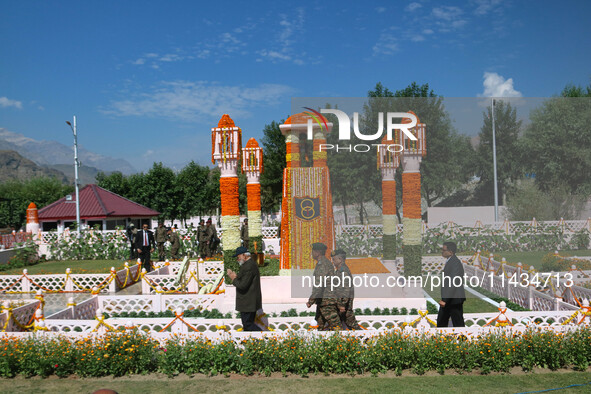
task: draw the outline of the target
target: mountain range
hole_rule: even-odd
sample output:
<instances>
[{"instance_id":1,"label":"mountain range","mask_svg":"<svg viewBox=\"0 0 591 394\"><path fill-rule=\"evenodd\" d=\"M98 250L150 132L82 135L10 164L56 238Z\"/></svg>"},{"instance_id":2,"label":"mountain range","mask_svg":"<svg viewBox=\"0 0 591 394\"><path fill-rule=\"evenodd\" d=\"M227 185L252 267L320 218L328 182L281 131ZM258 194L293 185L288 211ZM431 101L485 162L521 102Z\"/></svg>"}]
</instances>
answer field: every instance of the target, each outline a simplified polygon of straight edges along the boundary
<instances>
[{"instance_id":1,"label":"mountain range","mask_svg":"<svg viewBox=\"0 0 591 394\"><path fill-rule=\"evenodd\" d=\"M73 173L73 146L67 146L56 141L36 140L0 127L0 150L9 150L18 152L21 156L32 161L41 166L52 167L54 166L69 165ZM119 171L126 175L138 172L127 160L114 158L95 153L79 146L79 160L85 166L90 168L94 167L94 170L88 170L88 172L99 171L110 172ZM61 168L55 168L61 171Z\"/></svg>"}]
</instances>

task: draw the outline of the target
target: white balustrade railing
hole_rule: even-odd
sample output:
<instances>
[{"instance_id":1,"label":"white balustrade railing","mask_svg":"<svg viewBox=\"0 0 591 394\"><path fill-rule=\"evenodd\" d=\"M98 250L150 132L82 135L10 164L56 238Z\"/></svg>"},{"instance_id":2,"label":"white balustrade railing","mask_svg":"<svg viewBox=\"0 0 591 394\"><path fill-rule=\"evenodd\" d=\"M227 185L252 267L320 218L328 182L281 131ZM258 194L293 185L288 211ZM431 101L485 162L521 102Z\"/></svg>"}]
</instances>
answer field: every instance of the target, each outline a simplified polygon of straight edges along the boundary
<instances>
[{"instance_id":1,"label":"white balustrade railing","mask_svg":"<svg viewBox=\"0 0 591 394\"><path fill-rule=\"evenodd\" d=\"M143 318L111 318L104 320L113 330L122 330L132 328L147 332L152 335L163 331L191 333L191 332L212 333L229 331L234 332L242 328L241 320L236 318L208 319L183 317L182 322L174 317ZM534 326L560 330L566 327L572 327L578 325L576 319L570 319L573 315L573 311L556 311L552 312L513 312L504 314L509 319L505 329L523 329ZM395 316L357 316L358 323L370 331L379 331L408 328L428 330L435 328L428 322L436 320L436 315L427 315L423 317L417 315ZM55 319L51 317L45 320L46 324L53 332L90 332L98 328L99 321L95 319L76 320L72 319ZM268 319L268 326L274 333L279 334L287 332L307 331L311 329L312 317L280 317ZM466 326L472 332L484 332L496 328L495 322L501 314L497 313L477 313L464 315ZM462 328L455 328L455 332L463 330Z\"/></svg>"},{"instance_id":2,"label":"white balustrade railing","mask_svg":"<svg viewBox=\"0 0 591 394\"><path fill-rule=\"evenodd\" d=\"M32 275L25 269L21 275L0 275L0 293L26 293L35 292L39 290L50 293L85 292L91 292L93 288L97 288L101 292L114 292L131 284L136 282L139 278L139 265L135 264L114 273L96 274L74 274L68 273L69 269L63 274Z\"/></svg>"},{"instance_id":3,"label":"white balustrade railing","mask_svg":"<svg viewBox=\"0 0 591 394\"><path fill-rule=\"evenodd\" d=\"M10 307L6 310L5 305L0 305L2 308L2 313L0 313L0 332L4 331L7 332L13 332L26 331L23 328L29 325L33 322L33 317L37 309L41 307L40 300L30 300L29 302L15 308Z\"/></svg>"}]
</instances>

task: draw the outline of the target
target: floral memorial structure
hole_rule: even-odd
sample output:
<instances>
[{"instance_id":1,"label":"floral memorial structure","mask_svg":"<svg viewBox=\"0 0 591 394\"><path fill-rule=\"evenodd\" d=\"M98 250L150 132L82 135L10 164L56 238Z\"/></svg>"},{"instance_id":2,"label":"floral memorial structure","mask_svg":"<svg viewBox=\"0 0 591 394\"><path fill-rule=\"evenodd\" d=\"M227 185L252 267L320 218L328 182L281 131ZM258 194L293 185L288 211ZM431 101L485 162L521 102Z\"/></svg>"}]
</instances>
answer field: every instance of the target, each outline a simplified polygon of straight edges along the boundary
<instances>
[{"instance_id":1,"label":"floral memorial structure","mask_svg":"<svg viewBox=\"0 0 591 394\"><path fill-rule=\"evenodd\" d=\"M323 117L317 122L312 123L313 117L310 113L303 112L291 116L280 127L282 133L286 138L286 167L283 174L283 186L281 236L281 255L280 266L282 271L293 269L310 269L315 267L312 258L312 244L318 242L324 243L328 247L327 254L334 250L334 226L332 212L332 196L330 186L330 176L327 164L327 152L320 149L321 145L326 144L326 136L331 131L332 125ZM300 157L300 142L309 127L309 123L312 124L313 144L312 166L302 168Z\"/></svg>"}]
</instances>

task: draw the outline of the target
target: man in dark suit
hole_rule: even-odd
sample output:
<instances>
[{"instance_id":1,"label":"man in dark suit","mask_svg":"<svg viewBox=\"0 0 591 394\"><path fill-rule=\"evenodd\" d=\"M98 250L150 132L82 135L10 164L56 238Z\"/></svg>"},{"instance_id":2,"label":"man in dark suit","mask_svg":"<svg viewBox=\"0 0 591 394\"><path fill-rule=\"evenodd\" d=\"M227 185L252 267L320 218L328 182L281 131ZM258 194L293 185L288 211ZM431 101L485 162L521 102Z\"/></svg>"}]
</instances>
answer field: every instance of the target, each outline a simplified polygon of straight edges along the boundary
<instances>
[{"instance_id":1,"label":"man in dark suit","mask_svg":"<svg viewBox=\"0 0 591 394\"><path fill-rule=\"evenodd\" d=\"M442 247L442 256L447 258L443 271L441 291L441 298L439 311L437 319L437 327L448 327L450 316L454 327L464 327L463 304L465 300L464 279L464 270L462 264L456 255L457 247L454 242L445 242Z\"/></svg>"},{"instance_id":2,"label":"man in dark suit","mask_svg":"<svg viewBox=\"0 0 591 394\"><path fill-rule=\"evenodd\" d=\"M236 310L240 312L243 327L243 331L263 331L254 322L258 310L262 309L262 299L259 269L257 263L253 260L245 247L242 246L237 248L234 257L236 257L240 268L238 275L230 269L226 271L236 289Z\"/></svg>"},{"instance_id":3,"label":"man in dark suit","mask_svg":"<svg viewBox=\"0 0 591 394\"><path fill-rule=\"evenodd\" d=\"M141 259L143 267L145 268L147 272L151 272L151 254L154 250L155 246L155 242L153 233L148 228L148 224L143 224L143 230L138 231L135 237L135 245L140 259Z\"/></svg>"}]
</instances>

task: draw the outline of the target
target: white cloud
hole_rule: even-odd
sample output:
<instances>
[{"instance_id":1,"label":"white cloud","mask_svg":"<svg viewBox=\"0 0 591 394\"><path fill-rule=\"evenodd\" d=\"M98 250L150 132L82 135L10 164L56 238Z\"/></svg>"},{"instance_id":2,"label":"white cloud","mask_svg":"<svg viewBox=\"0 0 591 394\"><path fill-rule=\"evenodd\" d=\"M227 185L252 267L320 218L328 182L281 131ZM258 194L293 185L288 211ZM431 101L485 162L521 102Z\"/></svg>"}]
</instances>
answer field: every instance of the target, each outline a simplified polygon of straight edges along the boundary
<instances>
[{"instance_id":1,"label":"white cloud","mask_svg":"<svg viewBox=\"0 0 591 394\"><path fill-rule=\"evenodd\" d=\"M153 155L154 153L154 151L152 150L148 150L141 156L144 158L148 158L148 157Z\"/></svg>"},{"instance_id":2,"label":"white cloud","mask_svg":"<svg viewBox=\"0 0 591 394\"><path fill-rule=\"evenodd\" d=\"M132 64L137 65L141 65L145 64L145 59L141 58L138 58L138 59L132 62Z\"/></svg>"},{"instance_id":3,"label":"white cloud","mask_svg":"<svg viewBox=\"0 0 591 394\"><path fill-rule=\"evenodd\" d=\"M451 21L457 19L463 12L459 7L453 6L443 6L441 7L437 7L432 10L432 14L435 18L447 21Z\"/></svg>"},{"instance_id":4,"label":"white cloud","mask_svg":"<svg viewBox=\"0 0 591 394\"><path fill-rule=\"evenodd\" d=\"M414 42L420 42L425 40L424 36L423 36L419 34L415 34L417 35L412 35L410 39Z\"/></svg>"},{"instance_id":5,"label":"white cloud","mask_svg":"<svg viewBox=\"0 0 591 394\"><path fill-rule=\"evenodd\" d=\"M484 72L483 78L484 78L483 84L484 92L478 95L480 97L522 97L522 93L514 89L513 84L513 78L506 79L502 76L496 73Z\"/></svg>"},{"instance_id":6,"label":"white cloud","mask_svg":"<svg viewBox=\"0 0 591 394\"><path fill-rule=\"evenodd\" d=\"M273 61L278 60L283 60L287 61L291 60L291 56L287 55L287 54L275 51L270 50L270 51L266 50L262 50L257 52L260 55L269 59Z\"/></svg>"},{"instance_id":7,"label":"white cloud","mask_svg":"<svg viewBox=\"0 0 591 394\"><path fill-rule=\"evenodd\" d=\"M272 84L263 84L255 87L233 86L223 86L216 83L204 81L174 81L170 82L163 82L149 91L129 95L127 99L119 101L113 101L107 109L101 109L103 113L119 116L142 116L166 118L192 122L200 120L213 121L217 120L221 114L228 113L232 116L249 116L251 108L256 106L273 105L290 93L292 89L286 85Z\"/></svg>"},{"instance_id":8,"label":"white cloud","mask_svg":"<svg viewBox=\"0 0 591 394\"><path fill-rule=\"evenodd\" d=\"M382 13L386 11L386 8L384 7L378 7L374 9L379 13Z\"/></svg>"},{"instance_id":9,"label":"white cloud","mask_svg":"<svg viewBox=\"0 0 591 394\"><path fill-rule=\"evenodd\" d=\"M479 15L485 15L499 4L501 3L501 0L475 0L477 7L474 12L474 14Z\"/></svg>"},{"instance_id":10,"label":"white cloud","mask_svg":"<svg viewBox=\"0 0 591 394\"><path fill-rule=\"evenodd\" d=\"M0 97L0 107L6 108L9 107L14 107L18 109L22 109L22 102L20 101L9 99L6 97Z\"/></svg>"},{"instance_id":11,"label":"white cloud","mask_svg":"<svg viewBox=\"0 0 591 394\"><path fill-rule=\"evenodd\" d=\"M382 33L377 43L373 47L373 52L374 56L379 55L391 55L399 50L398 39L390 33Z\"/></svg>"},{"instance_id":12,"label":"white cloud","mask_svg":"<svg viewBox=\"0 0 591 394\"><path fill-rule=\"evenodd\" d=\"M431 29L424 29L423 32L423 34L428 35L432 34L435 32Z\"/></svg>"},{"instance_id":13,"label":"white cloud","mask_svg":"<svg viewBox=\"0 0 591 394\"><path fill-rule=\"evenodd\" d=\"M422 5L421 4L416 2L412 2L405 7L405 11L412 12L422 7Z\"/></svg>"}]
</instances>

